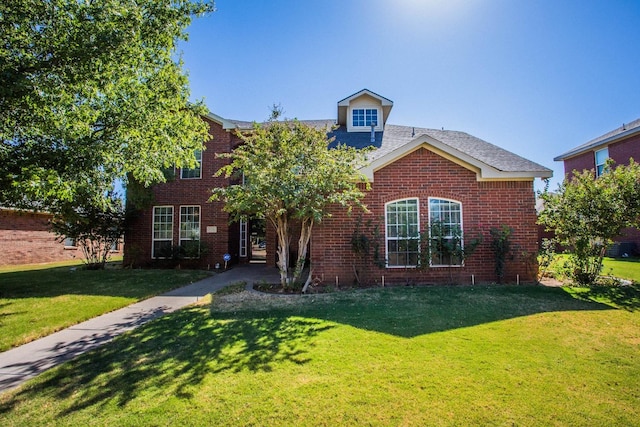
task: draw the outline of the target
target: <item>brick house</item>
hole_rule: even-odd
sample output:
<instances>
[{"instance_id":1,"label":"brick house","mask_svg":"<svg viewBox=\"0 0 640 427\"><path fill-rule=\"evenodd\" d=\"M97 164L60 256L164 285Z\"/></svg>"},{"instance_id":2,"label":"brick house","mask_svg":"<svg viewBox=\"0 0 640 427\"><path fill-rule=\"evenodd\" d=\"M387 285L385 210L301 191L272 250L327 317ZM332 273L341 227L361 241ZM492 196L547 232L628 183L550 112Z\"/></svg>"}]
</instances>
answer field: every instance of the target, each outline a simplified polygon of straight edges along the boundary
<instances>
[{"instance_id":1,"label":"brick house","mask_svg":"<svg viewBox=\"0 0 640 427\"><path fill-rule=\"evenodd\" d=\"M83 255L72 239L60 240L50 229L49 225L52 215L45 212L36 212L5 208L0 208L0 247L6 249L0 259L0 266L44 263L77 259L82 259ZM111 253L118 253L122 251L120 243Z\"/></svg>"},{"instance_id":2,"label":"brick house","mask_svg":"<svg viewBox=\"0 0 640 427\"><path fill-rule=\"evenodd\" d=\"M513 228L512 245L514 249L504 278L509 282L535 280L535 264L533 256L537 251L537 230L533 180L552 176L551 170L463 132L386 124L394 103L388 99L365 89L337 102L337 120L302 121L316 127L335 126L329 135L336 138L333 144L341 143L360 148L372 146L376 149L369 156L369 165L362 171L372 185L364 201L370 212L349 214L336 208L332 217L315 226L310 245L310 257L314 276L325 283L352 284L355 268L360 271L360 281L394 283L430 283L447 282L453 279L466 283L495 281L493 257L490 247L489 229L503 225ZM253 221L230 224L220 202L207 203L211 188L232 183L212 175L224 164L214 153L228 152L241 142L235 132L250 131L250 123L224 119L213 114L206 117L212 138L206 145L206 151L197 154L201 160L199 171L176 171L174 181L153 187L155 205L136 216L125 238L125 263L162 264L162 248L188 241L191 236L202 241L208 250L196 260L187 260L190 264L212 268L221 262L225 253L231 254L232 262L249 262L266 242L266 253L260 256L270 265L275 265L275 234L267 227L256 227ZM442 224L446 230L462 230L463 235L482 235L484 239L473 255L463 262L436 253L429 254L429 268L415 268L419 258L418 233L428 231L434 223ZM369 235L372 245L378 248L378 260L362 260L353 252L351 240L357 227ZM445 241L454 235L444 235Z\"/></svg>"},{"instance_id":3,"label":"brick house","mask_svg":"<svg viewBox=\"0 0 640 427\"><path fill-rule=\"evenodd\" d=\"M631 158L640 163L640 119L637 119L572 149L554 158L554 161L563 161L565 176L571 176L574 171L592 170L596 177L602 173L606 162L610 157L617 165L628 164ZM640 229L626 229L623 234L615 241L619 242L609 252L609 256L617 256L623 253L638 253L640 246Z\"/></svg>"}]
</instances>

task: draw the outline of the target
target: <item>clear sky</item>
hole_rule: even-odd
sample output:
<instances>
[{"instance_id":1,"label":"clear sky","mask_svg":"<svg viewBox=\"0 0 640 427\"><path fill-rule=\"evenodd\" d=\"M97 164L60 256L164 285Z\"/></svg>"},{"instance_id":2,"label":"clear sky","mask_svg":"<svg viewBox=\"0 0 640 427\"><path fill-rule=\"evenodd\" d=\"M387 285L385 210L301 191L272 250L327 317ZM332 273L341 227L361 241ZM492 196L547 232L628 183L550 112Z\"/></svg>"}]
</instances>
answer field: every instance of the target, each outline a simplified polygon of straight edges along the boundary
<instances>
[{"instance_id":1,"label":"clear sky","mask_svg":"<svg viewBox=\"0 0 640 427\"><path fill-rule=\"evenodd\" d=\"M640 116L640 0L220 0L216 2L217 12L195 20L189 29L189 41L180 44L184 65L190 76L192 99L202 99L212 112L225 118L252 121L266 120L272 104L281 104L287 118L312 119L336 119L338 101L366 87L395 102L387 123L464 131L555 170L552 190L564 174L562 164L552 158Z\"/></svg>"}]
</instances>

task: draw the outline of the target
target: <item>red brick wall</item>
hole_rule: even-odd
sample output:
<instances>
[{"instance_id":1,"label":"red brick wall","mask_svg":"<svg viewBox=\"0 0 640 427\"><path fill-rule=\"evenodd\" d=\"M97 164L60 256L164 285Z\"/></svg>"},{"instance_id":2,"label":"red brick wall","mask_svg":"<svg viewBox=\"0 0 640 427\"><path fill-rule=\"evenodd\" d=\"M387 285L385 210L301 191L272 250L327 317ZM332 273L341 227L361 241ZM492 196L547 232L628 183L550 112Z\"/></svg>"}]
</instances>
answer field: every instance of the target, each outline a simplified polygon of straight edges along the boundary
<instances>
[{"instance_id":1,"label":"red brick wall","mask_svg":"<svg viewBox=\"0 0 640 427\"><path fill-rule=\"evenodd\" d=\"M4 209L0 209L0 246L3 250L0 260L0 265L14 265L51 262L82 258L82 254L76 249L65 249L64 244L56 240L55 234L49 231L49 221L51 216L47 214L26 212Z\"/></svg>"},{"instance_id":2,"label":"red brick wall","mask_svg":"<svg viewBox=\"0 0 640 427\"><path fill-rule=\"evenodd\" d=\"M523 253L533 254L537 253L537 241L538 229L536 223L535 198L532 181L478 182L475 173L423 148L414 152L376 172L371 190L364 200L371 213L363 214L363 222L370 220L379 227L381 238L379 244L383 260L385 251L384 231L384 213L385 203L404 198L419 198L420 227L424 230L428 223L428 197L452 199L462 203L463 225L466 232L477 231L483 235L484 241L462 267L434 267L423 270L376 267L373 263L359 266L361 280L367 283L380 283L383 275L386 283L471 283L473 274L476 282L492 282L497 280L494 270L494 256L490 248L489 229L505 224L515 229L512 236L513 258L508 261L505 276L506 282L516 282L518 275L521 282L535 280L535 266L524 260ZM337 276L339 284L351 285L354 281L353 264L356 259L351 249L350 240L356 225L357 211L350 215L341 209L335 209L333 217L326 219L314 229L311 252L314 275L327 283L334 283Z\"/></svg>"},{"instance_id":3,"label":"red brick wall","mask_svg":"<svg viewBox=\"0 0 640 427\"><path fill-rule=\"evenodd\" d=\"M184 266L208 267L213 268L217 262L224 265L223 254L230 253L233 257L233 262L238 262L238 250L239 232L237 224L229 225L229 215L223 212L223 202L208 202L212 188L229 185L226 178L212 176L229 160L217 158L216 153L230 152L233 145L239 142L238 138L225 130L217 123L207 120L210 127L211 140L207 142L202 155L202 174L200 179L180 179L180 170L176 168L176 176L173 181L157 185L152 188L155 201L152 206L173 206L173 245L179 245L180 206L199 205L201 218L201 241L207 249L207 253L198 260L187 260ZM155 262L151 259L152 244L152 219L153 209L151 207L137 213L131 221L125 236L125 265L151 265ZM207 227L217 227L217 233L207 233ZM156 260L157 265L163 263Z\"/></svg>"},{"instance_id":4,"label":"red brick wall","mask_svg":"<svg viewBox=\"0 0 640 427\"><path fill-rule=\"evenodd\" d=\"M609 157L614 160L616 164L628 164L631 157L637 162L640 162L640 135L637 135L609 145L608 150ZM564 166L565 174L570 174L575 170L579 171L588 170L593 170L595 167L595 156L594 151L589 151L564 161Z\"/></svg>"}]
</instances>

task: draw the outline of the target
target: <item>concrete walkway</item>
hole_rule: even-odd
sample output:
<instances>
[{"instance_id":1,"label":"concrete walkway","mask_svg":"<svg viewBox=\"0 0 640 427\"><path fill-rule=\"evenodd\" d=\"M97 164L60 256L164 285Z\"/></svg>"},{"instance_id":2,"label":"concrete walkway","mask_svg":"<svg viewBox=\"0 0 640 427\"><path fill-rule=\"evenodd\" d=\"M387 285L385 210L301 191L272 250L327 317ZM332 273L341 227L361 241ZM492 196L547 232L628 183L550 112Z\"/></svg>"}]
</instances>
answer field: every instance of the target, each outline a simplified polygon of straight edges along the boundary
<instances>
[{"instance_id":1,"label":"concrete walkway","mask_svg":"<svg viewBox=\"0 0 640 427\"><path fill-rule=\"evenodd\" d=\"M97 317L0 354L0 393L14 388L27 380L36 376L44 371L97 347L125 332L133 329L151 320L196 302L206 295L231 284L243 281L251 283L263 280L276 283L280 281L277 268L267 267L262 263L239 266L192 284Z\"/></svg>"}]
</instances>

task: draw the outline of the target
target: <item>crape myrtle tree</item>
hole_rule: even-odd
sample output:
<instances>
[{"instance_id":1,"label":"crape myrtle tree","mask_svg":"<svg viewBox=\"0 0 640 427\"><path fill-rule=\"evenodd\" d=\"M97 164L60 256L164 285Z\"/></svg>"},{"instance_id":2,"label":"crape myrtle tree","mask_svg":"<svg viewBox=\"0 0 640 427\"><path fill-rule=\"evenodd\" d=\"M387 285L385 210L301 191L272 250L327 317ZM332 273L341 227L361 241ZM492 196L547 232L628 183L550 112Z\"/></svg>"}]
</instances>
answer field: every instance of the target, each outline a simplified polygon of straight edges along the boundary
<instances>
[{"instance_id":1,"label":"crape myrtle tree","mask_svg":"<svg viewBox=\"0 0 640 427\"><path fill-rule=\"evenodd\" d=\"M56 216L52 219L51 224L53 230L61 240L68 238L74 239L76 246L81 248L87 269L104 269L112 248L124 234L124 218L125 214L123 201L115 192L109 192L102 197L95 199L92 191L87 194L76 193L75 203L66 203L58 208Z\"/></svg>"},{"instance_id":2,"label":"crape myrtle tree","mask_svg":"<svg viewBox=\"0 0 640 427\"><path fill-rule=\"evenodd\" d=\"M150 0L110 0L94 1L72 0L13 0L0 2L0 190L0 205L68 212L69 205L86 199L87 189L92 189L91 202L107 203L115 179L127 181L127 175L145 185L165 180L161 169L171 166L195 166L194 151L202 148L208 137L207 125L199 116L206 112L203 103L189 103L188 79L175 55L178 41L187 37L185 31L193 17L212 11L214 2L183 0L162 1Z\"/></svg>"},{"instance_id":3,"label":"crape myrtle tree","mask_svg":"<svg viewBox=\"0 0 640 427\"><path fill-rule=\"evenodd\" d=\"M544 208L539 217L539 223L555 233L557 241L571 250L569 262L571 278L580 285L594 284L602 269L602 262L608 245L612 243L614 238L620 235L624 227L640 227L640 165L631 158L629 165L614 166L613 162L609 160L603 174L594 180L594 170L579 173L575 171L572 177L565 179L556 192L545 191L541 196L544 201Z\"/></svg>"},{"instance_id":4,"label":"crape myrtle tree","mask_svg":"<svg viewBox=\"0 0 640 427\"><path fill-rule=\"evenodd\" d=\"M361 202L365 193L358 188L358 183L367 181L357 170L364 164L364 152L342 145L329 149L332 140L327 137L327 129L317 129L297 121L276 121L279 112L274 109L271 119L263 125L254 124L252 132L238 135L245 142L231 153L220 154L231 162L219 170L218 175L244 177L238 184L214 189L212 198L225 201L225 211L231 214L232 221L250 217L265 218L274 228L277 235L277 262L283 288L289 288L300 281L307 255L308 245L314 225L330 214L329 208L334 205L341 205L350 211L355 205L367 210ZM301 225L296 263L290 276L289 256L293 221Z\"/></svg>"}]
</instances>

